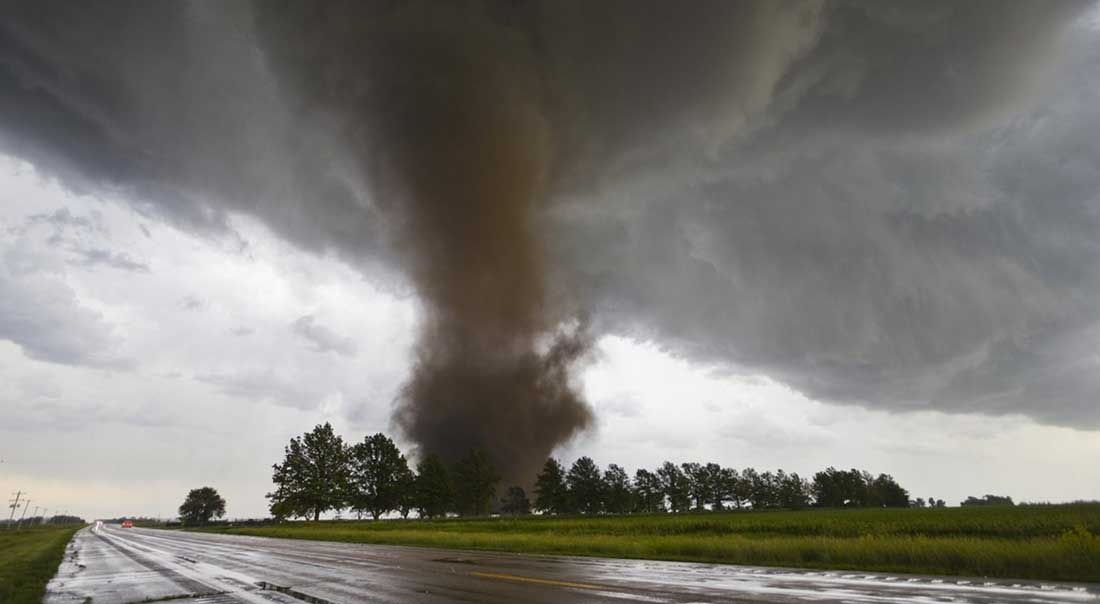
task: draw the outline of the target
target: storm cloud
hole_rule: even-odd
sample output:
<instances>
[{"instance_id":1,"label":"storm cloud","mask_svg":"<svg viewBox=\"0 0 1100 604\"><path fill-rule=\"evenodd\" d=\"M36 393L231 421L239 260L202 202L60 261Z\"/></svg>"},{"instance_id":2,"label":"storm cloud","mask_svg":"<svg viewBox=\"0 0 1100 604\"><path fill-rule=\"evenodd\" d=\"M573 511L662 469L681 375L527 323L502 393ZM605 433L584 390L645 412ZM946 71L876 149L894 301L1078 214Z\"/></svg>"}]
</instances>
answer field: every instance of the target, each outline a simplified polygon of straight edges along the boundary
<instances>
[{"instance_id":1,"label":"storm cloud","mask_svg":"<svg viewBox=\"0 0 1100 604\"><path fill-rule=\"evenodd\" d=\"M350 357L355 356L356 350L355 342L348 338L340 335L326 326L317 323L314 315L303 315L291 323L291 331L311 344L311 349L317 352L331 352ZM246 331L238 335L246 335L251 332Z\"/></svg>"},{"instance_id":2,"label":"storm cloud","mask_svg":"<svg viewBox=\"0 0 1100 604\"><path fill-rule=\"evenodd\" d=\"M306 251L336 253L369 274L401 275L424 306L416 366L404 396L432 402L463 391L485 407L484 427L459 429L459 439L480 445L507 430L514 382L546 384L531 375L561 378L546 399L570 411L520 465L526 465L590 423L567 371L591 335L615 333L654 341L677 355L766 374L821 400L885 409L1020 414L1063 426L1099 427L1098 383L1100 148L1091 134L1100 131L1100 41L1082 17L1093 3L1012 2L696 2L544 2L253 4L241 3L25 3L0 18L0 146L78 191L107 191L123 196L145 215L217 237L231 232L233 214L253 216ZM454 425L437 405L410 419L405 405L397 420L421 444L438 448ZM486 360L505 348L507 361L453 374L456 360ZM550 423L536 414L515 445Z\"/></svg>"}]
</instances>

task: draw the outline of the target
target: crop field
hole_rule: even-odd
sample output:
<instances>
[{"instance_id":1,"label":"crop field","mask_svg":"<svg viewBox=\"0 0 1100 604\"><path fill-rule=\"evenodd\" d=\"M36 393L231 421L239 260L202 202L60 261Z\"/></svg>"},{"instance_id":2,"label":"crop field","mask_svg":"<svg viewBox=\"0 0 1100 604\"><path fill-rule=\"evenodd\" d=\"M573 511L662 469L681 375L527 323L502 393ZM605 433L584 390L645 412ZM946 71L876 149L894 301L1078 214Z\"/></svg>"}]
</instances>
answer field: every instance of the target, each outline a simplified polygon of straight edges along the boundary
<instances>
[{"instance_id":1,"label":"crop field","mask_svg":"<svg viewBox=\"0 0 1100 604\"><path fill-rule=\"evenodd\" d=\"M46 586L55 573L64 555L65 548L74 533L81 527L77 524L59 527L38 527L31 529L14 530L0 529L0 602L7 604L39 604L42 600Z\"/></svg>"},{"instance_id":2,"label":"crop field","mask_svg":"<svg viewBox=\"0 0 1100 604\"><path fill-rule=\"evenodd\" d=\"M292 522L274 525L221 527L205 530L261 536L534 553L600 556L778 566L1076 581L1100 581L1100 503L1046 506L925 509L870 509L701 513L697 514L552 518L533 517L473 519Z\"/></svg>"}]
</instances>

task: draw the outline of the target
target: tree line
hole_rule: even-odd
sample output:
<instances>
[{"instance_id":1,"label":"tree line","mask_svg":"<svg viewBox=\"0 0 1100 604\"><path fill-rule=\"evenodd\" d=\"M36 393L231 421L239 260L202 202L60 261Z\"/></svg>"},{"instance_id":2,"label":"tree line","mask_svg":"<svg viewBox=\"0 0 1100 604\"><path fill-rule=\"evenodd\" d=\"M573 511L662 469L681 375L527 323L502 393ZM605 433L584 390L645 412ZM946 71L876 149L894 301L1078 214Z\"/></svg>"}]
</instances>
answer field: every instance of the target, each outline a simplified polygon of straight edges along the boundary
<instances>
[{"instance_id":1,"label":"tree line","mask_svg":"<svg viewBox=\"0 0 1100 604\"><path fill-rule=\"evenodd\" d=\"M38 515L29 517L9 519L7 518L0 519L0 526L17 525L33 526L47 524L57 525L72 524L86 524L85 520L81 517L69 515L59 515L47 516Z\"/></svg>"},{"instance_id":2,"label":"tree line","mask_svg":"<svg viewBox=\"0 0 1100 604\"><path fill-rule=\"evenodd\" d=\"M420 518L439 518L453 513L465 516L488 515L492 510L517 516L537 511L546 514L625 514L737 509L797 509L809 507L910 507L909 494L890 475L828 468L808 479L794 473L734 469L714 463L664 463L654 470L638 469L632 477L616 463L602 470L590 457L581 457L567 469L555 459L549 459L535 478L533 502L523 488L512 484L497 500L497 490L501 478L483 451L475 448L455 464L446 464L437 456L429 453L413 468L391 439L382 433L367 436L360 442L348 445L327 422L288 442L282 463L272 465L274 490L266 495L275 519L304 518L318 520L323 513L349 510L360 518L367 515L375 519L396 512L406 519L414 509Z\"/></svg>"},{"instance_id":3,"label":"tree line","mask_svg":"<svg viewBox=\"0 0 1100 604\"><path fill-rule=\"evenodd\" d=\"M1015 504L1010 496L1002 496L987 494L982 497L969 496L959 504L966 507L975 506L1014 506Z\"/></svg>"}]
</instances>

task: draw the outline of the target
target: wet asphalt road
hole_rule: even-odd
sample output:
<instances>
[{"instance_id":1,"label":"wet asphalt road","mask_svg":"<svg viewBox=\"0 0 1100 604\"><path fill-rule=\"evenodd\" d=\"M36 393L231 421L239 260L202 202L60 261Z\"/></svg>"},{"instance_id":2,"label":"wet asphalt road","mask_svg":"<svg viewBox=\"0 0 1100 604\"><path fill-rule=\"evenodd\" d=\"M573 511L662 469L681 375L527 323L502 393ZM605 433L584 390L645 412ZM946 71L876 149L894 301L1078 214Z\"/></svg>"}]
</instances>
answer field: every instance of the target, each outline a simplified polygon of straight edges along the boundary
<instances>
[{"instance_id":1,"label":"wet asphalt road","mask_svg":"<svg viewBox=\"0 0 1100 604\"><path fill-rule=\"evenodd\" d=\"M70 545L66 558L48 589L45 604L92 604L124 604L189 598L187 602L206 604L223 603L348 604L367 602L605 603L610 602L882 603L1047 603L1100 602L1100 585L1082 586L1005 581L989 581L875 573L805 571L717 565L552 556L522 555L188 533L107 526L100 530L82 529Z\"/></svg>"}]
</instances>

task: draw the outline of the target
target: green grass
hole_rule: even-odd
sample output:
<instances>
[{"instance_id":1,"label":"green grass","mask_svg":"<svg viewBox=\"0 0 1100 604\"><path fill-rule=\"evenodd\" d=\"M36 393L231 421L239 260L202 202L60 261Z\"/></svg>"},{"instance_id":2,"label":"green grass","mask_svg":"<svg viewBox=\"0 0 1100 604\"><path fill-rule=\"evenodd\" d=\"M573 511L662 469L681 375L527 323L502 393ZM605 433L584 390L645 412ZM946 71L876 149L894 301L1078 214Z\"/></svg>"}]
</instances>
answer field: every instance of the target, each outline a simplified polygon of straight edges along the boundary
<instances>
[{"instance_id":1,"label":"green grass","mask_svg":"<svg viewBox=\"0 0 1100 604\"><path fill-rule=\"evenodd\" d=\"M80 526L70 525L59 527L36 527L31 529L13 530L0 527L0 602L7 604L41 604L47 584L54 575L63 558L66 545Z\"/></svg>"},{"instance_id":2,"label":"green grass","mask_svg":"<svg viewBox=\"0 0 1100 604\"><path fill-rule=\"evenodd\" d=\"M761 565L1077 581L1100 582L1100 503L1057 506L979 508L831 510L715 513L582 518L545 518L355 522L298 522L275 525L205 529L210 531L261 536L518 552L602 556Z\"/></svg>"}]
</instances>

